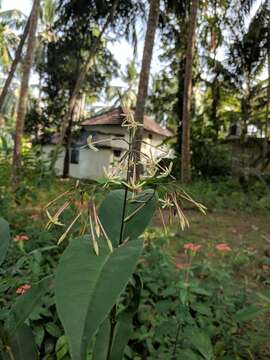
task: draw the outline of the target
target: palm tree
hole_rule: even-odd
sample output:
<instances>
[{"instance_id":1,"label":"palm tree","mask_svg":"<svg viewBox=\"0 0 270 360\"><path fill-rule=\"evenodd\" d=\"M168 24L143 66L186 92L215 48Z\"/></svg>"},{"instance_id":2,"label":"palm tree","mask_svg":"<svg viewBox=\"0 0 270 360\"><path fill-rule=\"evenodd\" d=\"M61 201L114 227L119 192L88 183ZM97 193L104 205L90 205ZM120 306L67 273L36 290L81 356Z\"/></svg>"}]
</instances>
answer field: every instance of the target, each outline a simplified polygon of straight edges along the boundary
<instances>
[{"instance_id":1,"label":"palm tree","mask_svg":"<svg viewBox=\"0 0 270 360\"><path fill-rule=\"evenodd\" d=\"M193 58L195 46L195 35L197 15L198 8L199 4L199 0L193 0L191 6L191 10L188 28L188 39L186 55L185 72L184 87L183 104L182 127L182 135L181 158L181 178L182 182L186 183L191 181L191 167L190 144L190 112L191 108L192 86L192 72Z\"/></svg>"},{"instance_id":2,"label":"palm tree","mask_svg":"<svg viewBox=\"0 0 270 360\"><path fill-rule=\"evenodd\" d=\"M16 128L13 158L12 178L14 183L16 183L18 179L18 171L21 165L21 143L23 134L24 126L24 122L27 108L28 96L29 82L32 64L33 64L35 50L36 38L36 33L37 29L40 6L40 0L34 0L32 12L30 21L27 47L26 54L23 65L23 72L21 81L20 94L17 112Z\"/></svg>"},{"instance_id":3,"label":"palm tree","mask_svg":"<svg viewBox=\"0 0 270 360\"><path fill-rule=\"evenodd\" d=\"M1 92L0 99L0 112L2 111L4 103L8 93L10 85L14 76L17 66L22 56L22 52L26 39L28 35L31 13L25 25L24 31L22 35L19 43L15 52L15 55L10 67L8 75ZM2 51L6 52L5 48L4 46Z\"/></svg>"},{"instance_id":4,"label":"palm tree","mask_svg":"<svg viewBox=\"0 0 270 360\"><path fill-rule=\"evenodd\" d=\"M134 108L136 104L137 99L138 77L138 73L136 69L135 60L133 59L128 63L126 67L126 71L120 73L120 77L121 81L125 84L122 86L110 86L107 90L107 100L111 103L113 107L117 105L121 102L125 107L130 108Z\"/></svg>"},{"instance_id":5,"label":"palm tree","mask_svg":"<svg viewBox=\"0 0 270 360\"><path fill-rule=\"evenodd\" d=\"M39 53L40 57L44 56L44 41L51 41L53 37L52 27L55 17L56 4L55 0L43 0L41 5L42 5L41 17L42 29L39 35L39 40L38 42L39 46L39 50L36 52ZM10 85L13 79L18 65L21 60L22 56L22 52L28 35L29 30L30 20L32 12L31 12L25 25L24 30L19 43L15 52L15 55L9 70L8 76L2 89L0 97L0 113L4 105L5 99L8 93ZM4 14L6 19L9 14L9 18L12 19L16 16L22 14L16 10L10 10L0 14L0 18L2 18Z\"/></svg>"},{"instance_id":6,"label":"palm tree","mask_svg":"<svg viewBox=\"0 0 270 360\"><path fill-rule=\"evenodd\" d=\"M16 31L20 29L25 23L25 17L21 11L14 9L12 10L0 11L0 61L2 68L3 66L4 71L8 70L10 63L12 60L12 53L16 48L19 41L19 37L17 36Z\"/></svg>"},{"instance_id":7,"label":"palm tree","mask_svg":"<svg viewBox=\"0 0 270 360\"><path fill-rule=\"evenodd\" d=\"M157 26L159 17L160 7L160 0L151 0L150 5L146 34L145 38L142 62L140 75L138 91L134 118L136 123L143 124L144 120L145 105L146 101L149 82L150 72L150 68L152 59L155 36ZM140 176L141 168L139 165L140 159L141 142L143 133L143 127L139 127L136 132L132 146L132 153L133 161L136 167L136 172L135 172L137 180Z\"/></svg>"}]
</instances>

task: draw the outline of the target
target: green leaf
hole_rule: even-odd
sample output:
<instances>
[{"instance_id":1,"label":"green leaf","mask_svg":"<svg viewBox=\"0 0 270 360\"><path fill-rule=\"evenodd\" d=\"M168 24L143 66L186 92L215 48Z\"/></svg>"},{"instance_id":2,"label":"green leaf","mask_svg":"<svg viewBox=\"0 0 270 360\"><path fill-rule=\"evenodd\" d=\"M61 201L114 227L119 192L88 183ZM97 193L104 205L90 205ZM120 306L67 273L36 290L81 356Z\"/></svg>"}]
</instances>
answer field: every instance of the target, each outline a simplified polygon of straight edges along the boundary
<instances>
[{"instance_id":1,"label":"green leaf","mask_svg":"<svg viewBox=\"0 0 270 360\"><path fill-rule=\"evenodd\" d=\"M202 357L199 355L193 352L192 350L188 349L184 349L183 351L182 349L179 355L181 356L181 359L186 360L202 360Z\"/></svg>"},{"instance_id":2,"label":"green leaf","mask_svg":"<svg viewBox=\"0 0 270 360\"><path fill-rule=\"evenodd\" d=\"M193 346L206 360L210 360L214 359L213 348L212 346L210 337L204 332L198 331L191 331L190 341Z\"/></svg>"},{"instance_id":3,"label":"green leaf","mask_svg":"<svg viewBox=\"0 0 270 360\"><path fill-rule=\"evenodd\" d=\"M5 258L9 244L10 240L10 236L9 225L3 218L0 218L0 265L1 265Z\"/></svg>"},{"instance_id":4,"label":"green leaf","mask_svg":"<svg viewBox=\"0 0 270 360\"><path fill-rule=\"evenodd\" d=\"M140 277L134 273L133 277L134 281L134 285L130 285L130 289L133 293L132 298L127 308L120 312L117 317L117 322L114 331L114 335L112 345L112 349L110 355L109 360L119 360L123 359L125 349L131 336L133 332L133 322L132 324L133 317L137 311L139 306L141 296L142 284Z\"/></svg>"},{"instance_id":5,"label":"green leaf","mask_svg":"<svg viewBox=\"0 0 270 360\"><path fill-rule=\"evenodd\" d=\"M249 321L254 319L263 314L264 313L264 309L255 305L250 305L252 306L245 307L245 308L238 311L237 312L235 316L236 321L241 322Z\"/></svg>"},{"instance_id":6,"label":"green leaf","mask_svg":"<svg viewBox=\"0 0 270 360\"><path fill-rule=\"evenodd\" d=\"M38 355L37 349L35 344L35 340L31 330L30 327L25 324L22 324L17 330L14 336L11 338L9 346L10 346L14 359L19 360L38 360L39 356Z\"/></svg>"},{"instance_id":7,"label":"green leaf","mask_svg":"<svg viewBox=\"0 0 270 360\"><path fill-rule=\"evenodd\" d=\"M132 274L143 247L143 242L139 240L133 241L110 252L104 239L100 241L100 255L96 256L92 248L90 236L83 236L73 240L62 255L56 274L56 303L58 314L69 340L73 360L85 360L86 353L89 342L108 313L116 302L118 297L125 287Z\"/></svg>"},{"instance_id":8,"label":"green leaf","mask_svg":"<svg viewBox=\"0 0 270 360\"><path fill-rule=\"evenodd\" d=\"M110 321L108 317L107 316L101 325L98 332L95 343L93 355L93 360L107 360L108 347L109 343L110 332L111 328Z\"/></svg>"},{"instance_id":9,"label":"green leaf","mask_svg":"<svg viewBox=\"0 0 270 360\"><path fill-rule=\"evenodd\" d=\"M67 337L65 336L61 336L57 341L55 348L55 349L57 360L60 360L64 358L67 354L69 350Z\"/></svg>"},{"instance_id":10,"label":"green leaf","mask_svg":"<svg viewBox=\"0 0 270 360\"><path fill-rule=\"evenodd\" d=\"M53 277L49 276L38 283L34 285L24 294L19 296L14 306L9 313L6 326L11 335L15 334L16 330L20 327L29 316L34 309L40 302L43 296L48 290L49 285Z\"/></svg>"},{"instance_id":11,"label":"green leaf","mask_svg":"<svg viewBox=\"0 0 270 360\"><path fill-rule=\"evenodd\" d=\"M141 235L151 220L155 212L157 204L157 197L153 189L147 189L132 199L131 193L129 191L125 217L127 220L124 227L123 240L129 237L131 239L137 239L139 235ZM102 224L114 247L118 246L120 237L123 208L125 194L125 190L114 190L109 193L102 203L99 210L99 216Z\"/></svg>"},{"instance_id":12,"label":"green leaf","mask_svg":"<svg viewBox=\"0 0 270 360\"><path fill-rule=\"evenodd\" d=\"M119 360L123 359L124 353L125 348L132 334L133 330L132 320L133 316L133 312L128 312L124 311L120 314L119 315L118 320L115 329L115 334L114 336L112 350L110 355L109 360Z\"/></svg>"},{"instance_id":13,"label":"green leaf","mask_svg":"<svg viewBox=\"0 0 270 360\"><path fill-rule=\"evenodd\" d=\"M58 338L61 336L61 331L59 327L55 324L51 322L51 323L46 324L45 328L48 333L52 336Z\"/></svg>"}]
</instances>

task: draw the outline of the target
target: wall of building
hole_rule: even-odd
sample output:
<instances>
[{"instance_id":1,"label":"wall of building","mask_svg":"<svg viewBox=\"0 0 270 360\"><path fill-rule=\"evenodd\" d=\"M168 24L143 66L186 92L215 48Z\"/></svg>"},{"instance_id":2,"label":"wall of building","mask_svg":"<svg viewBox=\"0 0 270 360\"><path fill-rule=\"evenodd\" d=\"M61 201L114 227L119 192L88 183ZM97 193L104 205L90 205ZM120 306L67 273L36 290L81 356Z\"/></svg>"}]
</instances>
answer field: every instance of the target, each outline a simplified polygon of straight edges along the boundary
<instances>
[{"instance_id":1,"label":"wall of building","mask_svg":"<svg viewBox=\"0 0 270 360\"><path fill-rule=\"evenodd\" d=\"M84 132L84 139L79 139L74 145L79 152L78 157L78 164L70 163L70 176L76 178L85 179L89 178L94 179L104 176L104 168L109 169L112 164L116 164L124 154L128 147L128 133L127 128L116 125L109 125L103 126L100 125L96 126L85 126L86 136ZM164 137L160 135L146 131L145 130L143 138L144 142L141 149L146 155L157 159L161 157L166 157L166 153L160 149L166 150L166 146L161 146L164 139ZM55 167L56 174L61 176L63 171L64 154L65 154L64 148L62 147L59 152ZM99 151L95 151L87 147L86 142L88 132L92 134L94 138L93 141L98 141L97 147L99 147ZM45 160L49 159L51 152L55 149L55 145L45 145L43 148L44 158ZM142 160L144 163L145 159L142 155ZM100 142L103 138L105 142ZM116 136L120 139L115 140Z\"/></svg>"},{"instance_id":2,"label":"wall of building","mask_svg":"<svg viewBox=\"0 0 270 360\"><path fill-rule=\"evenodd\" d=\"M97 125L95 126L85 126L84 128L92 134L95 134L93 140L99 142L98 146L99 145L109 146L113 148L117 148L125 150L128 149L128 134L127 129L122 127L118 125L107 125L105 126L101 125ZM100 142L103 138L105 142Z\"/></svg>"},{"instance_id":3,"label":"wall of building","mask_svg":"<svg viewBox=\"0 0 270 360\"><path fill-rule=\"evenodd\" d=\"M77 164L70 163L70 176L76 178L81 179L85 179L89 178L94 179L104 176L104 167L108 168L110 164L113 160L113 154L112 150L108 149L102 149L97 152L88 148L79 148L79 163ZM55 171L58 176L61 176L63 171L64 155L64 147L59 151L57 160L55 164ZM55 145L44 145L43 148L43 155L45 162L51 157L52 153L55 149Z\"/></svg>"},{"instance_id":4,"label":"wall of building","mask_svg":"<svg viewBox=\"0 0 270 360\"><path fill-rule=\"evenodd\" d=\"M80 149L79 164L70 164L70 176L83 179L88 178L95 179L104 176L104 167L107 168L112 160L112 151L109 149L103 149L97 152L87 148L82 148L84 149Z\"/></svg>"},{"instance_id":5,"label":"wall of building","mask_svg":"<svg viewBox=\"0 0 270 360\"><path fill-rule=\"evenodd\" d=\"M122 127L119 125L105 125L107 126L99 125L94 126L85 126L85 129L92 133L96 134L94 137L94 141L99 141L98 145L111 146L109 147L120 149L127 150L128 148L129 135L126 127ZM165 138L158 134L152 133L148 131L144 131L143 142L142 147L142 151L149 156L151 153L154 158L164 157L165 153L161 149L161 145ZM117 134L123 137L123 140L119 139L115 140L117 138ZM166 151L166 146L163 146L162 149ZM100 141L104 138L104 143Z\"/></svg>"}]
</instances>

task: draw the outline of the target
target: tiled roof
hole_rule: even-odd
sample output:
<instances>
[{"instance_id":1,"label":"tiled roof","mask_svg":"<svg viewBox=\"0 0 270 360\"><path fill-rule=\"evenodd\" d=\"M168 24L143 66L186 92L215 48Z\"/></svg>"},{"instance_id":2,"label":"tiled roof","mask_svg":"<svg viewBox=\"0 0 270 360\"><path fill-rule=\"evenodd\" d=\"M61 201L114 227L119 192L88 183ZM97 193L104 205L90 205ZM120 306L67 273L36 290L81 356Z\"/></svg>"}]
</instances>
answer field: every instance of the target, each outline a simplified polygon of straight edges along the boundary
<instances>
[{"instance_id":1,"label":"tiled roof","mask_svg":"<svg viewBox=\"0 0 270 360\"><path fill-rule=\"evenodd\" d=\"M103 113L96 115L89 119L84 120L84 121L80 124L84 126L101 125L121 125L125 118L124 111L121 107L118 107ZM165 129L160 126L155 120L150 117L146 116L144 116L144 129L150 132L155 133L161 135L165 137L169 137L173 135L168 129Z\"/></svg>"}]
</instances>

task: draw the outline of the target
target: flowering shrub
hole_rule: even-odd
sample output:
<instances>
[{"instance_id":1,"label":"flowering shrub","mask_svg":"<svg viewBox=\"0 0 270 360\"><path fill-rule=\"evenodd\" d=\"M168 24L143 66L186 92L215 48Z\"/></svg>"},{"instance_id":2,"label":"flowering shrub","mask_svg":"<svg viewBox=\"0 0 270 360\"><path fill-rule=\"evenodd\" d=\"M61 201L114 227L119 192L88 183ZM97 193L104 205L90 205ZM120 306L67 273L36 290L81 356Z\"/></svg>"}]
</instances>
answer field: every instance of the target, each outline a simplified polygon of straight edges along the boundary
<instances>
[{"instance_id":1,"label":"flowering shrub","mask_svg":"<svg viewBox=\"0 0 270 360\"><path fill-rule=\"evenodd\" d=\"M262 308L256 296L251 296L244 283L239 283L232 270L234 257L230 255L227 249L230 245L222 246L216 253L216 259L208 260L207 251L203 247L197 248L199 244L185 243L179 246L179 258L172 258L167 245L167 239L157 230L153 231L150 236L155 239L149 243L144 253L144 259L139 265L139 273L144 282L141 304L138 310L135 333L129 345L128 359L189 359L193 360L214 359L266 359L268 349L266 336L267 325L261 317L266 309ZM228 257L226 262L220 262L220 257L224 248ZM210 251L214 250L216 245L210 245ZM174 236L170 233L171 242Z\"/></svg>"}]
</instances>

